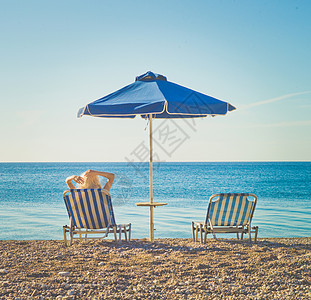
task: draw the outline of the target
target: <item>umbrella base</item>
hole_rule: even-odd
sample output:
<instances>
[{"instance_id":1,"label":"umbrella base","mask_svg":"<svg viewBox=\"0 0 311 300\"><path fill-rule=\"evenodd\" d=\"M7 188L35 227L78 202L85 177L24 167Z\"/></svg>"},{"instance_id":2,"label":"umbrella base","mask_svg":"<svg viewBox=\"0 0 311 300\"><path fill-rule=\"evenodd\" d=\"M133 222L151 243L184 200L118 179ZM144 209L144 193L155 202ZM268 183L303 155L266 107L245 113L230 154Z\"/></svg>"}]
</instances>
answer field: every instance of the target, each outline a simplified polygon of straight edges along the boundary
<instances>
[{"instance_id":1,"label":"umbrella base","mask_svg":"<svg viewBox=\"0 0 311 300\"><path fill-rule=\"evenodd\" d=\"M167 203L153 202L140 202L135 204L138 206L146 207L150 207L150 242L154 242L154 234L155 228L154 230L153 215L153 210L155 207L167 205Z\"/></svg>"}]
</instances>

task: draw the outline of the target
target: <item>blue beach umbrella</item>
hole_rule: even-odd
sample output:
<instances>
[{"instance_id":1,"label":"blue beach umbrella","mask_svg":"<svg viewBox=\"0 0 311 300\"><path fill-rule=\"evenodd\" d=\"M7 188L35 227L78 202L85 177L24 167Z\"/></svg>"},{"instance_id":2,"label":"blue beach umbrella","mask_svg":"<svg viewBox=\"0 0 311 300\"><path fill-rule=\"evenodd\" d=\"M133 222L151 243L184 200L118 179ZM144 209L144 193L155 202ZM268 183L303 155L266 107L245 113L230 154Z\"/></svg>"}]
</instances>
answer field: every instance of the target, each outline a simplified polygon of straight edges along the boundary
<instances>
[{"instance_id":1,"label":"blue beach umbrella","mask_svg":"<svg viewBox=\"0 0 311 300\"><path fill-rule=\"evenodd\" d=\"M154 242L153 207L165 205L165 203L154 202L153 197L152 164L153 160L152 155L152 119L165 118L192 118L221 115L225 115L230 111L235 110L235 107L228 103L214 98L168 81L166 77L149 71L149 72L137 77L135 82L122 88L117 91L88 104L78 111L78 117L85 115L96 117L119 118L133 118L137 115L149 120L150 130L150 202L137 203L138 206L146 206L150 207L150 240Z\"/></svg>"}]
</instances>

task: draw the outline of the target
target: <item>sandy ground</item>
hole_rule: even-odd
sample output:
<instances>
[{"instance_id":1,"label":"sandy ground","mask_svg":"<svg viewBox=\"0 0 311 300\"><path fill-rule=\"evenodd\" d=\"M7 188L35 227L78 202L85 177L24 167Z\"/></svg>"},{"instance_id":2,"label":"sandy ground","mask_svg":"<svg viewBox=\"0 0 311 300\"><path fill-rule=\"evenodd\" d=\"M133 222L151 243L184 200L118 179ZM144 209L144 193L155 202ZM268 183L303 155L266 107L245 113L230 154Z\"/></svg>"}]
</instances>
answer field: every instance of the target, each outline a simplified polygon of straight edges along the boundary
<instances>
[{"instance_id":1,"label":"sandy ground","mask_svg":"<svg viewBox=\"0 0 311 300\"><path fill-rule=\"evenodd\" d=\"M63 241L0 241L0 299L168 299L311 299L311 238L259 239L258 243L251 245L246 241L220 239L216 241L211 239L205 244L195 243L188 239L159 239L154 243L135 241L119 243L103 240L76 241L72 247L64 247Z\"/></svg>"}]
</instances>

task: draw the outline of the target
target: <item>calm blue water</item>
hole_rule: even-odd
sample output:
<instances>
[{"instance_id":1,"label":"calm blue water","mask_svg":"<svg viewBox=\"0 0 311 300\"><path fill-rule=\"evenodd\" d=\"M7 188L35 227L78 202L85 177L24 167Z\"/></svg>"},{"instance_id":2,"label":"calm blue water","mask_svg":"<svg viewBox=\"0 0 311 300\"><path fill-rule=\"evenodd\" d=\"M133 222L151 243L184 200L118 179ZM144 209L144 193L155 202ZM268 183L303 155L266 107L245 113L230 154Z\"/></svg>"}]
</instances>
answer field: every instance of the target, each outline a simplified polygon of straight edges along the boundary
<instances>
[{"instance_id":1,"label":"calm blue water","mask_svg":"<svg viewBox=\"0 0 311 300\"><path fill-rule=\"evenodd\" d=\"M311 162L258 162L254 163L168 163L154 164L154 201L167 202L168 206L156 208L154 221L156 230L155 238L174 237L186 238L191 237L190 224L192 220L197 221L204 221L208 200L213 193L228 192L248 192L255 193L258 197L258 202L252 223L259 226L259 237L294 237L311 236ZM117 223L132 222L133 238L149 237L149 209L135 206L135 202L148 201L149 197L149 166L145 163L130 164L124 163L0 163L0 239L62 239L62 225L68 224L68 217L62 197L63 191L67 189L64 179L73 174L78 175L88 169L95 169L116 173L116 179L111 191Z\"/></svg>"}]
</instances>

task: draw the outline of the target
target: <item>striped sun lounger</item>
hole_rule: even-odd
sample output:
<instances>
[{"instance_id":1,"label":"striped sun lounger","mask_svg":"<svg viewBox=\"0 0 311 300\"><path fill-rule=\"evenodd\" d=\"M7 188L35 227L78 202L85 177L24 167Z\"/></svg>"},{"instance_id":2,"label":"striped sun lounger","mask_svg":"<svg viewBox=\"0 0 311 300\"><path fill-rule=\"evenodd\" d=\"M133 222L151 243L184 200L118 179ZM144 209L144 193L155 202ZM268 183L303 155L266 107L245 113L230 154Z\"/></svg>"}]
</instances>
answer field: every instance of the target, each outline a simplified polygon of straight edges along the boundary
<instances>
[{"instance_id":1,"label":"striped sun lounger","mask_svg":"<svg viewBox=\"0 0 311 300\"><path fill-rule=\"evenodd\" d=\"M70 221L70 226L63 226L64 242L67 247L67 233L69 233L70 239L70 246L72 243L75 235L79 235L78 239L84 238L88 238L88 235L96 234L103 238L107 237L109 233L114 233L115 241L117 241L117 232L119 235L119 241L121 241L121 233L125 234L125 240L130 240L131 234L131 224L124 224L118 225L116 224L110 194L107 190L99 189L72 189L64 192L63 196L69 217Z\"/></svg>"},{"instance_id":2,"label":"striped sun lounger","mask_svg":"<svg viewBox=\"0 0 311 300\"><path fill-rule=\"evenodd\" d=\"M216 233L236 233L239 240L239 232L242 240L244 234L248 234L250 243L251 241L251 233L255 233L254 241L257 242L258 227L251 227L251 223L257 200L257 196L253 194L243 193L229 193L227 194L217 194L210 196L209 203L205 222L192 222L192 232L194 241L198 241L198 235L200 232L200 241L203 242L203 233L204 235L204 243L206 242L207 234L211 233L216 240Z\"/></svg>"}]
</instances>

